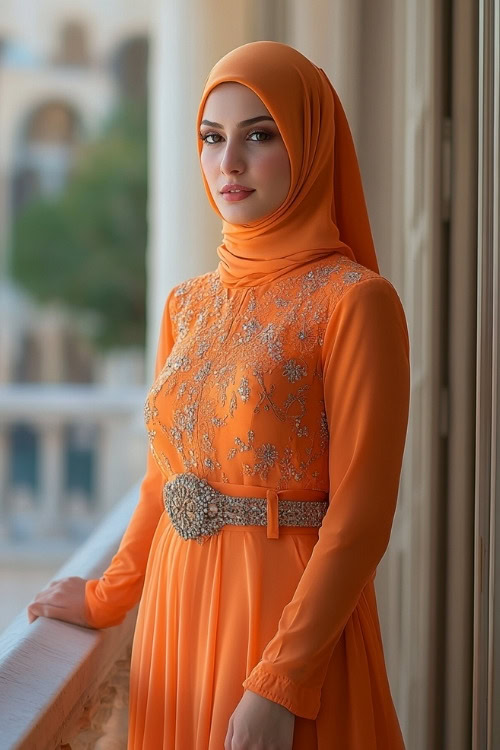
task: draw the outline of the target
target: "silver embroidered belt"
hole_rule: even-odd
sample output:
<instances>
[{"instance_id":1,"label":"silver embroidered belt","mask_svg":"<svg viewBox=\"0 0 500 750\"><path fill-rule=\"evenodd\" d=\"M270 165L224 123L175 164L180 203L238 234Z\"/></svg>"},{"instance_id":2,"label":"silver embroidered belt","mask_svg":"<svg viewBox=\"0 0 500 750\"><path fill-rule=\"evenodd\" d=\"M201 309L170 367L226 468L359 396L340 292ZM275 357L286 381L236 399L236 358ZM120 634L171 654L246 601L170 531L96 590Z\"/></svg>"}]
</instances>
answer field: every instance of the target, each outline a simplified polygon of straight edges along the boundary
<instances>
[{"instance_id":1,"label":"silver embroidered belt","mask_svg":"<svg viewBox=\"0 0 500 750\"><path fill-rule=\"evenodd\" d=\"M279 535L278 526L307 526L320 527L328 506L328 501L278 499L279 492L271 489L258 488L266 492L266 497L231 496L219 491L197 475L188 472L177 475L171 480L163 485L163 496L164 506L176 531L184 540L193 539L202 544L206 539L220 531L225 524L268 526L268 537L276 539Z\"/></svg>"}]
</instances>

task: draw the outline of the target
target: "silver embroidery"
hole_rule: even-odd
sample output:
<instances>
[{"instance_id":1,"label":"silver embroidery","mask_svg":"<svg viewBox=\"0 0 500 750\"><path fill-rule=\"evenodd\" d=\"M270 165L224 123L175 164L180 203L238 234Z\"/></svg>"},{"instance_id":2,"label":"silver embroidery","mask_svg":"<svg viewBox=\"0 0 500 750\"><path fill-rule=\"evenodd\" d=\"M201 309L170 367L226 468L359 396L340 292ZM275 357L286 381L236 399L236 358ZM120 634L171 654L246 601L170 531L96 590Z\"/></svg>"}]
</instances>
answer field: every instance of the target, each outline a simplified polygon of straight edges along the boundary
<instances>
[{"instance_id":1,"label":"silver embroidery","mask_svg":"<svg viewBox=\"0 0 500 750\"><path fill-rule=\"evenodd\" d=\"M262 479L267 479L270 470L278 460L279 454L275 445L268 443L261 445L257 452L257 456L260 460L254 467L254 473L258 473Z\"/></svg>"},{"instance_id":2,"label":"silver embroidery","mask_svg":"<svg viewBox=\"0 0 500 750\"><path fill-rule=\"evenodd\" d=\"M250 430L248 433L248 444L244 443L237 435L234 440L240 451L247 451L251 449L253 444L254 436L254 432Z\"/></svg>"},{"instance_id":3,"label":"silver embroidery","mask_svg":"<svg viewBox=\"0 0 500 750\"><path fill-rule=\"evenodd\" d=\"M278 279L266 289L243 288L230 291L223 286L217 270L180 283L174 291L170 312L175 343L148 394L144 407L144 417L152 450L159 433L166 436L172 448L167 457L163 452L154 455L169 476L174 471L199 470L219 481L238 482L243 474L271 480L277 489L294 486L298 481L316 489L327 474L328 426L324 408L321 357L325 328L336 303L348 286L376 274L337 253L334 262L322 261L305 273ZM231 461L231 477L224 473L220 460ZM265 416L265 434L258 434L260 415ZM226 446L234 446L221 451L222 437Z\"/></svg>"},{"instance_id":4,"label":"silver embroidery","mask_svg":"<svg viewBox=\"0 0 500 750\"><path fill-rule=\"evenodd\" d=\"M207 351L208 350L210 345L208 340L204 340L199 342L196 354L200 357L204 357L203 356Z\"/></svg>"},{"instance_id":5,"label":"silver embroidery","mask_svg":"<svg viewBox=\"0 0 500 750\"><path fill-rule=\"evenodd\" d=\"M359 281L361 278L361 273L352 271L348 272L346 272L343 277L343 279L344 283L349 284Z\"/></svg>"},{"instance_id":6,"label":"silver embroidery","mask_svg":"<svg viewBox=\"0 0 500 750\"><path fill-rule=\"evenodd\" d=\"M207 360L200 370L195 374L194 379L197 381L205 380L209 373L211 368L211 364L212 364L210 360Z\"/></svg>"},{"instance_id":7,"label":"silver embroidery","mask_svg":"<svg viewBox=\"0 0 500 750\"><path fill-rule=\"evenodd\" d=\"M249 382L247 377L243 377L238 388L238 392L243 402L245 403L249 400L251 390L249 386Z\"/></svg>"},{"instance_id":8,"label":"silver embroidery","mask_svg":"<svg viewBox=\"0 0 500 750\"><path fill-rule=\"evenodd\" d=\"M283 375L285 375L290 382L295 382L299 380L307 375L307 368L300 364L294 359L290 359L285 362L283 369Z\"/></svg>"},{"instance_id":9,"label":"silver embroidery","mask_svg":"<svg viewBox=\"0 0 500 750\"><path fill-rule=\"evenodd\" d=\"M274 323L269 323L262 331L259 337L262 341L266 343L269 355L274 361L280 361L283 357L282 343Z\"/></svg>"}]
</instances>

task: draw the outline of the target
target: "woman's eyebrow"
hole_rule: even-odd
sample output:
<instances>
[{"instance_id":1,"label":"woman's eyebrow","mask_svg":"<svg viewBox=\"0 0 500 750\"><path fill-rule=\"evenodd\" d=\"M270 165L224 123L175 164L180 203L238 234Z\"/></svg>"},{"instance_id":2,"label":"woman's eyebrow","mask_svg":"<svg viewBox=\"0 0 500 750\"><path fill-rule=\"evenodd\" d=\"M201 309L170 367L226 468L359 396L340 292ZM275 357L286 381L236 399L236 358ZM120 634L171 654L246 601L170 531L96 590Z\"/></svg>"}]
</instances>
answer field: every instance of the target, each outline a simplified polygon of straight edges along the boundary
<instances>
[{"instance_id":1,"label":"woman's eyebrow","mask_svg":"<svg viewBox=\"0 0 500 750\"><path fill-rule=\"evenodd\" d=\"M240 122L236 125L239 129L244 127L260 121L267 120L274 122L274 118L267 116L258 116ZM201 125L205 125L218 128L223 130L223 125L218 123L207 120L202 120Z\"/></svg>"}]
</instances>

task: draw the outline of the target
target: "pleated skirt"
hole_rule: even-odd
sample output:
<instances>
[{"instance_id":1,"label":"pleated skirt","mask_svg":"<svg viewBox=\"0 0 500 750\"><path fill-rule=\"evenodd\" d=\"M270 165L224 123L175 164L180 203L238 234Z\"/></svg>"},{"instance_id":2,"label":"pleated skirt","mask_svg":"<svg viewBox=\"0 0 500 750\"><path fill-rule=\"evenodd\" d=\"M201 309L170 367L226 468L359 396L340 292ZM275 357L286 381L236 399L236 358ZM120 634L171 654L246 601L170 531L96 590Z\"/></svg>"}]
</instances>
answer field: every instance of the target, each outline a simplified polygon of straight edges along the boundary
<instances>
[{"instance_id":1,"label":"pleated skirt","mask_svg":"<svg viewBox=\"0 0 500 750\"><path fill-rule=\"evenodd\" d=\"M260 659L264 648L276 633L283 608L291 599L318 538L317 527L280 527L280 539L268 539L265 527L227 525L203 544L180 538L165 512L160 520L152 542L134 638L131 663L128 750L223 750L230 717L244 693L242 683ZM388 683L373 580L369 580L333 652L322 691L320 710L315 720L295 716L293 750L404 750L404 743Z\"/></svg>"}]
</instances>

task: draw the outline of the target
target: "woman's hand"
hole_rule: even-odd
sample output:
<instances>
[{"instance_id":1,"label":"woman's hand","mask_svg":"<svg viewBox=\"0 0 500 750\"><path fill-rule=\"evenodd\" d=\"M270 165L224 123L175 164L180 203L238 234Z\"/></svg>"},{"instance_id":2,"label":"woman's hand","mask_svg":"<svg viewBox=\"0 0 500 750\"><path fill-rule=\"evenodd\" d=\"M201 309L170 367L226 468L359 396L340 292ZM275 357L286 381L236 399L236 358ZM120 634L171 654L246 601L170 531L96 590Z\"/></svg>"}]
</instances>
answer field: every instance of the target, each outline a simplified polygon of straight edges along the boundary
<instances>
[{"instance_id":1,"label":"woman's hand","mask_svg":"<svg viewBox=\"0 0 500 750\"><path fill-rule=\"evenodd\" d=\"M39 616L57 619L83 626L90 627L85 617L85 591L86 579L73 576L54 581L46 588L37 594L27 608L28 619L31 624Z\"/></svg>"},{"instance_id":2,"label":"woman's hand","mask_svg":"<svg viewBox=\"0 0 500 750\"><path fill-rule=\"evenodd\" d=\"M283 706L249 690L245 690L242 698L230 718L223 750L291 750L293 742L295 715Z\"/></svg>"}]
</instances>

